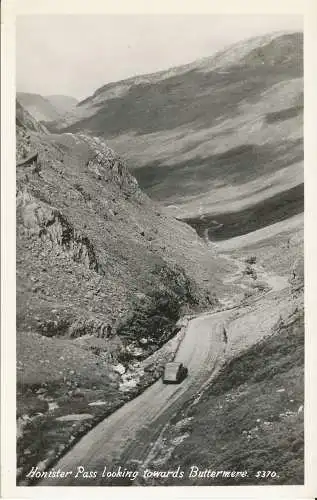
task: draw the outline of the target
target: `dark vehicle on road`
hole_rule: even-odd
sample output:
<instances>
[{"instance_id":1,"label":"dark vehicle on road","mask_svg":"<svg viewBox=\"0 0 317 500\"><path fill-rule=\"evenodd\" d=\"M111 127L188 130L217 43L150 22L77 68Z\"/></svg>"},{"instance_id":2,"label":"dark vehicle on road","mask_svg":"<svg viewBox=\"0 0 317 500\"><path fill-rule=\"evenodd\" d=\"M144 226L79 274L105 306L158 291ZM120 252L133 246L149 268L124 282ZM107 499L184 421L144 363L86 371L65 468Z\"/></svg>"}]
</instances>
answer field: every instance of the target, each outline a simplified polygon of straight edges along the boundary
<instances>
[{"instance_id":1,"label":"dark vehicle on road","mask_svg":"<svg viewBox=\"0 0 317 500\"><path fill-rule=\"evenodd\" d=\"M165 367L163 375L163 383L166 384L177 384L181 382L186 378L188 374L188 369L182 364L184 363L176 362L170 362L165 365Z\"/></svg>"}]
</instances>

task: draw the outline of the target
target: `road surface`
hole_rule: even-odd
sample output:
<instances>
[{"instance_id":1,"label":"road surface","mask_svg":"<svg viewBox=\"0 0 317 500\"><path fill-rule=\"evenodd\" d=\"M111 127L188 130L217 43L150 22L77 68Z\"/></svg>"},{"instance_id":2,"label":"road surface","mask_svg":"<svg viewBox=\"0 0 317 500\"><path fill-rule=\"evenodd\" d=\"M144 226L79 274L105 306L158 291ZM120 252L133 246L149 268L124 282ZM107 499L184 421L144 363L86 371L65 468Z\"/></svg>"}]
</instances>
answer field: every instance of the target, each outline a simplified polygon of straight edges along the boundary
<instances>
[{"instance_id":1,"label":"road surface","mask_svg":"<svg viewBox=\"0 0 317 500\"><path fill-rule=\"evenodd\" d=\"M65 478L48 478L41 481L40 486L74 485L110 485L109 479L100 477L105 466L110 470L120 465L124 468L128 463L135 464L135 469L144 462L160 432L169 420L193 394L198 393L203 386L222 363L226 346L223 340L222 327L230 311L203 315L190 321L184 338L177 353L175 360L183 362L188 367L189 373L188 378L179 385L164 385L160 379L140 395L120 408L90 431L54 466L54 470L73 471L72 475ZM98 478L74 477L79 466L83 466L86 471L98 471ZM120 484L130 484L132 480L128 479Z\"/></svg>"}]
</instances>

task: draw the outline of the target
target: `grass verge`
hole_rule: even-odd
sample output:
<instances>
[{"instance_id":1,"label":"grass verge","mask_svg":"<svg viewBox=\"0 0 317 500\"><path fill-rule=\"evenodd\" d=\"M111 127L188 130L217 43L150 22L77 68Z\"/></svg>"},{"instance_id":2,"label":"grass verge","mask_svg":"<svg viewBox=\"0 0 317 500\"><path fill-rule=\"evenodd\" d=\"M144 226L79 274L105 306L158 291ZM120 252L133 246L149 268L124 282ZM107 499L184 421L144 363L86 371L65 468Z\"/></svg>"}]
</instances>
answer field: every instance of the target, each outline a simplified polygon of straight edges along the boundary
<instances>
[{"instance_id":1,"label":"grass verge","mask_svg":"<svg viewBox=\"0 0 317 500\"><path fill-rule=\"evenodd\" d=\"M253 485L272 484L287 485L304 484L304 414L303 410L304 390L304 311L296 311L284 324L279 323L272 335L253 346L237 357L227 362L217 377L204 392L200 398L194 397L185 408L174 417L163 439L164 445L159 456L148 466L152 469L175 470L179 465L185 472L181 485ZM207 478L189 477L190 468L195 465L202 471L206 469L232 471L247 471L246 478ZM275 471L276 477L257 477L259 471ZM160 485L179 484L179 479L170 478L165 481L160 480Z\"/></svg>"}]
</instances>

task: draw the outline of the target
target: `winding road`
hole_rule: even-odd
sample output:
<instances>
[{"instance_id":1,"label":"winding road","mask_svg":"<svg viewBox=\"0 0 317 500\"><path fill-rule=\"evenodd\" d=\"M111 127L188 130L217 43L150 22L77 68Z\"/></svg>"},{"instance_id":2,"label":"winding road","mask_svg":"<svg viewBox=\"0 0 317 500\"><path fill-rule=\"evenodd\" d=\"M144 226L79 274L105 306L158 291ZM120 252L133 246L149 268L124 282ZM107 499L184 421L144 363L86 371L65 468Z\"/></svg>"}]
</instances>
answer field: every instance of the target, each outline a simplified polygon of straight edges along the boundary
<instances>
[{"instance_id":1,"label":"winding road","mask_svg":"<svg viewBox=\"0 0 317 500\"><path fill-rule=\"evenodd\" d=\"M198 395L222 365L228 354L227 347L223 337L223 327L232 324L233 306L223 311L203 314L189 321L184 337L178 349L175 360L183 362L188 367L189 375L180 385L163 385L161 378L137 397L127 403L101 422L84 436L77 444L62 457L52 469L73 473L63 478L47 478L38 483L39 486L84 486L129 485L133 484L130 478L116 480L102 476L103 470L112 471L128 467L132 470L139 470L145 466L160 435L173 416L188 402L193 395ZM262 316L255 312L249 315L250 344L256 341L275 324L279 313L279 307L273 295L273 304L271 302L263 308ZM253 304L287 287L287 277L268 274L261 268L257 267L257 272L271 285L271 291L254 300ZM236 335L238 339L241 338L241 329L246 330L246 316L228 336ZM242 271L242 263L236 262L238 269L230 281L235 281ZM91 471L97 471L97 477L88 477ZM76 476L79 467L82 467L81 474ZM228 349L234 339L229 338Z\"/></svg>"},{"instance_id":2,"label":"winding road","mask_svg":"<svg viewBox=\"0 0 317 500\"><path fill-rule=\"evenodd\" d=\"M126 404L100 423L88 433L54 466L54 470L73 471L72 475L65 478L47 478L38 485L54 486L77 485L109 485L109 479L100 477L105 465L108 471L119 465L123 468L128 464L134 463L137 469L144 462L160 432L176 411L180 409L188 399L199 391L221 365L223 361L226 347L222 337L222 328L230 311L202 315L190 321L184 338L180 346L175 359L182 362L188 367L189 373L188 377L181 385L165 385L159 380L134 399ZM98 471L98 478L75 477L78 466L83 466L86 471ZM130 484L132 480L128 479L120 484Z\"/></svg>"}]
</instances>

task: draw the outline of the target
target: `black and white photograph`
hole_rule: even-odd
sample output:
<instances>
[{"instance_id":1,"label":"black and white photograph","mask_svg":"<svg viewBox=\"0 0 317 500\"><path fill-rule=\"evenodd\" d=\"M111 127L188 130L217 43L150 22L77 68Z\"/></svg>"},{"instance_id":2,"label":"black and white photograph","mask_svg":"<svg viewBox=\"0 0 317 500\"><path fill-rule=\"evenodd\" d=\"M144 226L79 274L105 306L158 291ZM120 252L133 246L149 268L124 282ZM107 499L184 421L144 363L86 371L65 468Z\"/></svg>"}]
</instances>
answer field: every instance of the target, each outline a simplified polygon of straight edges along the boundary
<instances>
[{"instance_id":1,"label":"black and white photograph","mask_svg":"<svg viewBox=\"0 0 317 500\"><path fill-rule=\"evenodd\" d=\"M305 486L305 433L304 176L304 55L304 17L299 14L106 14L78 14L17 14L15 22L15 60L16 70L15 127L16 255L16 486L32 487L32 492L44 487L271 486Z\"/></svg>"}]
</instances>

